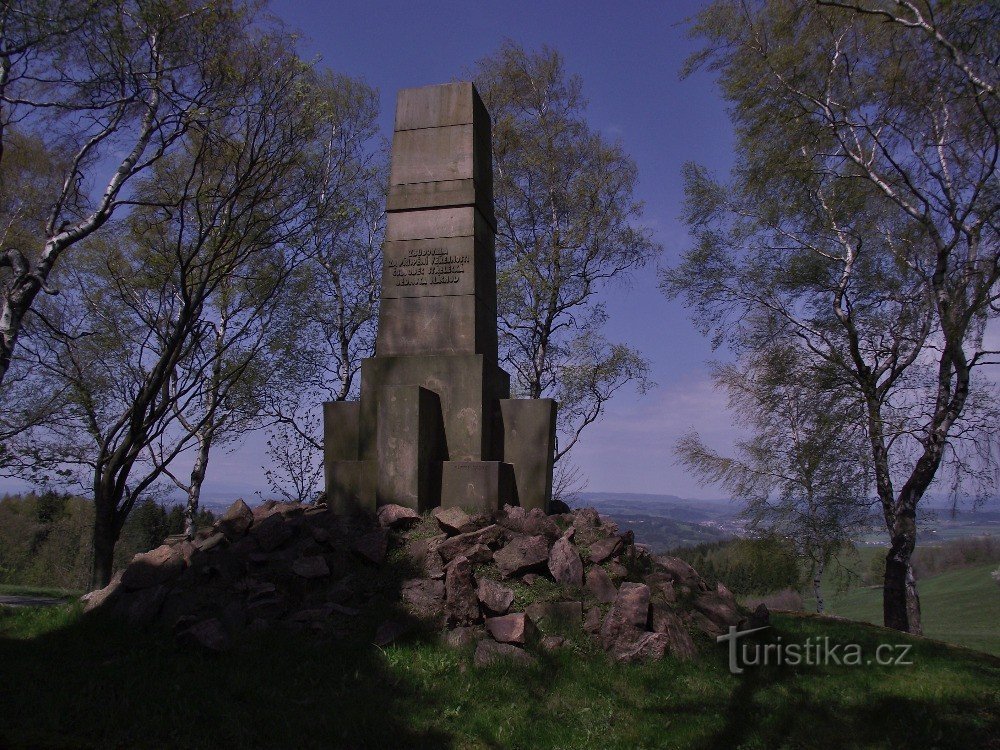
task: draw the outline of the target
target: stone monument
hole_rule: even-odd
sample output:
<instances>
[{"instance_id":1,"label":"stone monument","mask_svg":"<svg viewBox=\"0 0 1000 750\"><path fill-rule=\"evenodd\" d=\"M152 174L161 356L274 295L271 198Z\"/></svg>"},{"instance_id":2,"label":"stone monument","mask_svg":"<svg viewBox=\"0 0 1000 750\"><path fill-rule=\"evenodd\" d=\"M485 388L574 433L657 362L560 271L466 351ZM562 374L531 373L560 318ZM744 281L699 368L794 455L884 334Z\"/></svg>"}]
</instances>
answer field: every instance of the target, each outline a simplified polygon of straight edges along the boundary
<instances>
[{"instance_id":1,"label":"stone monument","mask_svg":"<svg viewBox=\"0 0 1000 750\"><path fill-rule=\"evenodd\" d=\"M556 406L552 399L510 400L509 375L498 365L492 164L489 115L471 82L461 82L399 91L397 100L388 198L380 308L375 356L363 361L360 402L333 402L324 404L324 471L328 505L337 513L375 512L377 507L391 502L423 512L438 505L479 513L494 510L506 503L547 510L551 498Z\"/></svg>"}]
</instances>

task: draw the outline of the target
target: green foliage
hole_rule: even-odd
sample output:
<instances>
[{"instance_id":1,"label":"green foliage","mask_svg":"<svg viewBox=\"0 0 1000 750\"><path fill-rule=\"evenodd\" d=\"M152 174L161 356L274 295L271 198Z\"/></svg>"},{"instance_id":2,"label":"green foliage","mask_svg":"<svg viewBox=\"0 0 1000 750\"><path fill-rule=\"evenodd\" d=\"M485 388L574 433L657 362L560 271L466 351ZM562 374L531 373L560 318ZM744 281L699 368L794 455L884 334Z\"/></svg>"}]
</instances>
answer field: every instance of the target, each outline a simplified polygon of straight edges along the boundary
<instances>
[{"instance_id":1,"label":"green foliage","mask_svg":"<svg viewBox=\"0 0 1000 750\"><path fill-rule=\"evenodd\" d=\"M693 663L613 664L604 654L573 650L541 655L535 666L500 664L484 669L471 668L469 652L450 650L428 638L377 649L367 641L317 640L294 634L254 637L241 647L212 657L176 645L168 634L134 632L98 619L80 618L77 609L64 608L0 613L0 658L6 679L0 682L0 703L5 709L0 744L10 746L315 748L320 747L422 748L593 748L603 750L642 748L956 748L990 747L1000 725L1000 662L985 656L856 624L776 615L770 636L788 643L826 636L839 643L858 642L871 654L879 643L913 643L912 667L771 667L730 676L723 646L705 643L703 656ZM188 700L206 694L211 700Z\"/></svg>"},{"instance_id":2,"label":"green foliage","mask_svg":"<svg viewBox=\"0 0 1000 750\"><path fill-rule=\"evenodd\" d=\"M39 494L9 495L0 498L0 584L12 584L82 591L89 587L93 555L91 544L94 520L93 503L82 498L47 490ZM182 506L167 507L148 500L137 505L127 520L115 556L115 567L122 567L134 554L157 547L166 536L183 532L184 523ZM215 520L210 510L200 510L196 526L203 528L210 526Z\"/></svg>"},{"instance_id":3,"label":"green foliage","mask_svg":"<svg viewBox=\"0 0 1000 750\"><path fill-rule=\"evenodd\" d=\"M797 589L803 585L803 573L794 544L788 540L777 536L770 535L756 538L712 542L672 550L670 554L681 558L693 566L712 587L720 582L737 595L766 594L788 588Z\"/></svg>"}]
</instances>

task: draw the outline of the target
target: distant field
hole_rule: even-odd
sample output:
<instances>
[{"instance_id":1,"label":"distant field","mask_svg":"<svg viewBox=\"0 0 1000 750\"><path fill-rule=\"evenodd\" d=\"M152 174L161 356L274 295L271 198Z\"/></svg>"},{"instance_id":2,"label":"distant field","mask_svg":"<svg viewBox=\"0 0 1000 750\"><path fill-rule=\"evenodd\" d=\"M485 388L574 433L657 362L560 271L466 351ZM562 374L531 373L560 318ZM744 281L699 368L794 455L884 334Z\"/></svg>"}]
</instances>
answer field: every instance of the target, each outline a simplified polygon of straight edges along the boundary
<instances>
[{"instance_id":1,"label":"distant field","mask_svg":"<svg viewBox=\"0 0 1000 750\"><path fill-rule=\"evenodd\" d=\"M996 564L987 564L963 569L949 571L918 582L921 603L924 634L929 637L987 652L1000 656L1000 586L990 576L991 571L996 569ZM880 587L869 587L826 597L827 613L865 622L882 624L882 593ZM806 608L814 608L814 601L811 597L806 600Z\"/></svg>"}]
</instances>

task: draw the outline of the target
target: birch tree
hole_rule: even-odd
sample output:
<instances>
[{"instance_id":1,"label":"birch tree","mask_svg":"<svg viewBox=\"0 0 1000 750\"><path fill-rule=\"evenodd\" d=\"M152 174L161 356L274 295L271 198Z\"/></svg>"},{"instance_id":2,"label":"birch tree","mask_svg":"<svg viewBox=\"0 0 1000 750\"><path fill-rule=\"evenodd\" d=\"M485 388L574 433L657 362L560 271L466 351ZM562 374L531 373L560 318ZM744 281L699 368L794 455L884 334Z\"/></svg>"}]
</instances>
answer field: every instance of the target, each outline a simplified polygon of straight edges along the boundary
<instances>
[{"instance_id":1,"label":"birch tree","mask_svg":"<svg viewBox=\"0 0 1000 750\"><path fill-rule=\"evenodd\" d=\"M608 318L600 293L625 284L630 274L657 257L661 249L641 222L643 206L634 196L638 168L619 143L611 142L588 126L581 78L567 73L560 53L546 47L532 53L509 41L494 54L479 61L475 71L475 83L493 119L494 190L497 225L498 318L502 359L510 368L514 393L529 398L551 397L559 400L557 461L565 458L587 426L599 419L608 400L623 386L633 382L641 391L649 386L648 364L639 352L624 344L607 341L601 331Z\"/></svg>"},{"instance_id":2,"label":"birch tree","mask_svg":"<svg viewBox=\"0 0 1000 750\"><path fill-rule=\"evenodd\" d=\"M47 197L43 223L36 233L0 247L0 387L4 382L27 317L41 291L56 292L49 280L64 253L102 228L121 207L129 203L128 184L163 156L194 122L205 119L219 90L216 84L248 15L226 0L205 3L183 0L11 0L0 5L0 160L5 158L12 138L29 133L51 151L61 154L59 178ZM5 183L4 192L18 188Z\"/></svg>"},{"instance_id":3,"label":"birch tree","mask_svg":"<svg viewBox=\"0 0 1000 750\"><path fill-rule=\"evenodd\" d=\"M49 353L38 362L72 394L70 415L40 431L38 437L81 484L89 481L95 501L94 586L104 585L110 577L115 543L131 508L193 443L198 446L194 471L202 475L211 446L234 414L228 403L250 367L279 305L275 301L301 255L303 219L307 212L314 153L309 125L315 101L310 71L294 54L290 37L266 33L246 38L240 56L229 61L227 111L206 128L191 130L181 151L158 162L150 178L137 185L135 200L139 207L120 223L110 241L89 243L66 276L77 293L54 306L62 334L49 339ZM191 486L199 490L202 476L194 476Z\"/></svg>"},{"instance_id":4,"label":"birch tree","mask_svg":"<svg viewBox=\"0 0 1000 750\"><path fill-rule=\"evenodd\" d=\"M687 467L704 479L725 489L733 499L743 504L742 516L754 532L776 535L791 541L799 558L808 566L818 613L824 612L823 576L837 552L850 546L853 538L871 522L870 460L864 448L864 434L853 413L854 403L804 367L793 344L776 343L738 365L716 366L713 375L716 385L727 392L730 412L752 433L749 438L737 442L734 456L721 455L705 444L695 430L680 438L674 450Z\"/></svg>"},{"instance_id":5,"label":"birch tree","mask_svg":"<svg viewBox=\"0 0 1000 750\"><path fill-rule=\"evenodd\" d=\"M664 290L685 297L702 327L743 358L762 348L776 329L788 328L816 367L838 371L842 390L856 398L888 540L883 605L885 625L920 633L920 606L910 561L916 541L918 508L945 462L996 431L989 414L977 408L977 389L990 390L990 380L979 373L999 361L984 334L1000 303L1000 243L998 239L998 68L997 7L987 3L868 2L818 3L796 0L747 3L719 0L699 14L693 30L706 44L690 65L706 63L716 72L736 126L738 163L726 185L696 166L687 167L687 216L696 244L663 278Z\"/></svg>"}]
</instances>

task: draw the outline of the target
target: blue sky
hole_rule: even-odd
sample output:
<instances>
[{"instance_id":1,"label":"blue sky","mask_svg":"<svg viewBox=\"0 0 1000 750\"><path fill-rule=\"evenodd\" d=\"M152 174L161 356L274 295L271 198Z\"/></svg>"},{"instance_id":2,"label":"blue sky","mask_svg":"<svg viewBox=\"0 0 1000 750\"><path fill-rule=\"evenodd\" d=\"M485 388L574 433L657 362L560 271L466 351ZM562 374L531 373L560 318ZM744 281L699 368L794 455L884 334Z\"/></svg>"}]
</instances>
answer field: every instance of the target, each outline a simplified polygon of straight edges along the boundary
<instances>
[{"instance_id":1,"label":"blue sky","mask_svg":"<svg viewBox=\"0 0 1000 750\"><path fill-rule=\"evenodd\" d=\"M704 4L690 0L618 4L602 2L323 2L319 0L274 0L271 12L302 33L302 54L338 72L362 78L381 92L381 130L390 137L397 90L465 78L476 60L495 51L506 37L530 49L548 45L563 53L568 71L582 76L591 126L612 139L620 139L639 167L638 198L646 203L644 222L665 249L659 262L636 274L629 288L614 287L604 296L611 319L605 331L610 340L629 343L647 355L657 387L641 397L631 390L622 391L609 405L603 420L588 428L573 454L588 482L587 490L670 494L695 498L718 498L721 491L698 483L673 461L672 444L687 428L696 427L714 448L727 449L735 435L723 399L712 387L705 362L713 356L707 341L696 332L680 303L668 302L657 289L657 265L671 264L690 242L679 218L682 199L681 164L692 159L723 173L732 162L732 129L711 77L700 73L681 82L678 71L696 45L686 37L686 20ZM215 450L211 459L204 491L206 499L224 499L265 490L263 435L253 435L235 451ZM20 483L0 481L0 489L21 489Z\"/></svg>"},{"instance_id":2,"label":"blue sky","mask_svg":"<svg viewBox=\"0 0 1000 750\"><path fill-rule=\"evenodd\" d=\"M645 221L665 249L659 264L670 264L690 242L679 219L682 197L681 164L692 159L719 171L728 171L732 158L732 130L711 76L701 74L679 81L679 69L696 44L687 38L685 21L703 5L699 2L423 2L332 3L303 0L286 0L271 5L274 14L305 33L302 50L338 72L362 77L381 92L383 132L390 134L397 90L463 78L477 59L492 52L508 37L528 48L550 45L563 53L568 71L582 76L591 125L610 138L619 138L639 166L638 197L646 203ZM612 288L606 296L610 319L607 336L634 345L649 358L657 387L642 397L625 390L609 406L603 421L590 427L575 451L575 460L589 478L589 490L660 493L694 497L719 497L719 490L701 485L675 464L670 446L683 431L694 425L718 449L730 445L734 434L723 401L711 386L705 363L712 355L709 345L694 329L680 304L668 302L657 289L655 266L638 273L629 289ZM219 475L237 470L243 451L220 460Z\"/></svg>"}]
</instances>

